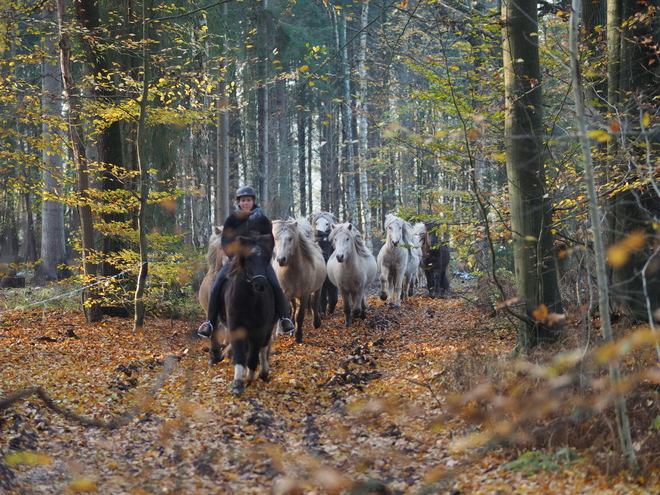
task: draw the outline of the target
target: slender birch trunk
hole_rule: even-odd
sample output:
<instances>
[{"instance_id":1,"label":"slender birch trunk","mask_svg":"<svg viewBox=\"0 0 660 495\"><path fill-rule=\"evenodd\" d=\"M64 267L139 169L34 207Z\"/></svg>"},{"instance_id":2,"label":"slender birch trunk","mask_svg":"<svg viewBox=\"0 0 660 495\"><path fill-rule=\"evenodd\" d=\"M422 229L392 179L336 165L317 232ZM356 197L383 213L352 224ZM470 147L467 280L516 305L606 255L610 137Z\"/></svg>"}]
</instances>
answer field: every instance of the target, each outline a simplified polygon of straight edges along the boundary
<instances>
[{"instance_id":1,"label":"slender birch trunk","mask_svg":"<svg viewBox=\"0 0 660 495\"><path fill-rule=\"evenodd\" d=\"M608 280L605 249L600 224L599 206L595 183L595 176L589 139L587 132L583 91L578 55L578 13L580 9L581 0L572 0L572 11L570 21L570 45L572 82L576 109L578 136L584 160L585 178L587 189L596 266L601 324L603 335L606 342L613 342L613 337L610 315ZM614 404L616 416L618 434L622 451L629 464L634 465L636 461L631 432L624 394L617 390L622 378L619 363L611 359L609 363L609 370L613 388L615 392Z\"/></svg>"}]
</instances>

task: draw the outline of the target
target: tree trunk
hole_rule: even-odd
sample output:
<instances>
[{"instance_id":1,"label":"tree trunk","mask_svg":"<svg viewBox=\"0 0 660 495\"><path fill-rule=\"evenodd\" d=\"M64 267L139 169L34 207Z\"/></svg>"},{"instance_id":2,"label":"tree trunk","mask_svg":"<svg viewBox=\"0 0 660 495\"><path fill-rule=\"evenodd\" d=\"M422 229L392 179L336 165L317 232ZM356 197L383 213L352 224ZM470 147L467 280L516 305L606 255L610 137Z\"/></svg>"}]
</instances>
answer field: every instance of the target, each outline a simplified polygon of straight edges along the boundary
<instances>
[{"instance_id":1,"label":"tree trunk","mask_svg":"<svg viewBox=\"0 0 660 495\"><path fill-rule=\"evenodd\" d=\"M81 226L83 271L85 284L91 284L96 281L97 267L94 261L94 232L92 212L91 207L86 200L89 188L89 175L85 150L85 145L82 134L82 125L80 117L80 103L78 99L78 91L73 77L69 36L66 29L66 0L57 0L58 6L58 16L60 61L65 95L69 108L69 130L72 148L73 159L76 171L76 188L79 198L78 212ZM100 321L101 317L100 305L96 300L94 291L90 286L82 292L84 314L88 322Z\"/></svg>"},{"instance_id":2,"label":"tree trunk","mask_svg":"<svg viewBox=\"0 0 660 495\"><path fill-rule=\"evenodd\" d=\"M605 341L611 344L614 340L611 326L609 302L608 277L606 263L606 254L600 224L599 202L596 190L595 176L586 124L585 109L578 56L578 17L576 13L580 11L580 0L573 0L570 28L571 69L573 84L573 90L576 108L578 133L584 159L585 179L589 204L591 227L593 234L594 252L595 256L602 330ZM610 376L614 393L614 402L617 424L617 430L623 454L632 467L636 463L629 418L624 395L621 391L621 372L619 362L611 358L609 362Z\"/></svg>"},{"instance_id":3,"label":"tree trunk","mask_svg":"<svg viewBox=\"0 0 660 495\"><path fill-rule=\"evenodd\" d=\"M356 203L356 192L355 183L356 179L355 168L355 162L353 150L353 134L352 123L353 115L351 104L350 77L348 51L346 31L347 29L347 13L345 9L338 13L338 48L341 59L341 82L343 103L341 109L343 133L344 167L344 174L346 193L346 221L358 221Z\"/></svg>"},{"instance_id":4,"label":"tree trunk","mask_svg":"<svg viewBox=\"0 0 660 495\"><path fill-rule=\"evenodd\" d=\"M550 226L550 207L545 196L545 184L543 144L541 74L538 47L537 3L533 0L505 0L502 5L503 23L503 57L505 80L505 137L506 165L509 188L511 227L513 243L516 285L521 310L518 337L518 349L524 352L543 342L553 342L557 337L557 325L553 325L545 319L548 313L563 313L558 287Z\"/></svg>"},{"instance_id":5,"label":"tree trunk","mask_svg":"<svg viewBox=\"0 0 660 495\"><path fill-rule=\"evenodd\" d=\"M218 92L219 96L217 104L218 112L217 160L217 178L216 209L215 222L218 226L223 224L230 212L229 173L230 168L229 139L230 128L229 123L229 86L227 83L227 62L229 54L228 46L226 37L223 37L222 45L223 49L223 53L219 67L221 80L219 86ZM222 3L222 14L225 19L227 16L227 3Z\"/></svg>"},{"instance_id":6,"label":"tree trunk","mask_svg":"<svg viewBox=\"0 0 660 495\"><path fill-rule=\"evenodd\" d=\"M359 166L359 180L361 191L360 195L361 199L361 211L364 222L364 235L367 246L371 251L373 249L372 228L368 173L368 116L367 105L368 91L366 62L367 52L367 31L369 2L364 2L362 6L360 44L358 62L358 72L359 82L358 97L356 101L356 105L359 121L358 127L359 131L358 143L359 156L358 160Z\"/></svg>"},{"instance_id":7,"label":"tree trunk","mask_svg":"<svg viewBox=\"0 0 660 495\"><path fill-rule=\"evenodd\" d=\"M148 103L150 70L149 53L147 43L149 39L149 22L147 16L151 14L151 0L144 0L143 5L142 25L143 29L142 37L143 47L142 53L143 61L143 82L138 121L137 125L136 152L138 164L139 180L139 201L138 226L140 261L140 267L134 297L135 310L134 319L134 332L143 332L146 309L144 298L149 267L146 218L146 212L148 204L149 186L149 179L148 164L146 160L146 153L145 132L147 107Z\"/></svg>"},{"instance_id":8,"label":"tree trunk","mask_svg":"<svg viewBox=\"0 0 660 495\"><path fill-rule=\"evenodd\" d=\"M62 87L61 70L57 47L54 39L56 32L51 36L44 36L43 47L46 57L42 63L42 105L44 117L42 125L42 135L47 141L42 152L43 162L43 186L41 256L42 261L35 274L35 280L60 280L63 275L59 265L66 264L66 247L63 204L58 198L62 195L61 182L64 171L62 152L59 146L60 137L55 128L50 125L50 119L56 119L61 116L62 108L61 101ZM42 9L42 19L46 25L55 24L57 19L56 2L52 0ZM57 60L56 65L51 62Z\"/></svg>"},{"instance_id":9,"label":"tree trunk","mask_svg":"<svg viewBox=\"0 0 660 495\"><path fill-rule=\"evenodd\" d=\"M266 209L270 201L269 182L270 167L269 128L269 120L270 114L269 103L268 70L269 59L268 55L269 25L267 18L268 0L257 1L257 14L258 18L257 25L259 40L258 46L257 103L257 140L259 165L258 169L259 185L259 200Z\"/></svg>"}]
</instances>

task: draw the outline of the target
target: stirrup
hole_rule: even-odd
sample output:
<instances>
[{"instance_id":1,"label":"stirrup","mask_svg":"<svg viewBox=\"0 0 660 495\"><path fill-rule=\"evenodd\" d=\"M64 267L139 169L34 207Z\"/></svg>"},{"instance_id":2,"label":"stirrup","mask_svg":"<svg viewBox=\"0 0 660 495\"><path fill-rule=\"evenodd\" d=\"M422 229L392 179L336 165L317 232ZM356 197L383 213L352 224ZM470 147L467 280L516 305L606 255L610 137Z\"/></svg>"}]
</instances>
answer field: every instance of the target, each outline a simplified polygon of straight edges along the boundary
<instances>
[{"instance_id":1,"label":"stirrup","mask_svg":"<svg viewBox=\"0 0 660 495\"><path fill-rule=\"evenodd\" d=\"M295 326L290 318L281 318L281 325L282 335L287 335L295 331ZM285 330L284 325L285 322L288 322L291 326L289 330Z\"/></svg>"},{"instance_id":2,"label":"stirrup","mask_svg":"<svg viewBox=\"0 0 660 495\"><path fill-rule=\"evenodd\" d=\"M214 330L213 325L210 321L205 321L207 322L202 323L198 329L197 332L198 336L199 336L203 338L211 338L213 331Z\"/></svg>"}]
</instances>

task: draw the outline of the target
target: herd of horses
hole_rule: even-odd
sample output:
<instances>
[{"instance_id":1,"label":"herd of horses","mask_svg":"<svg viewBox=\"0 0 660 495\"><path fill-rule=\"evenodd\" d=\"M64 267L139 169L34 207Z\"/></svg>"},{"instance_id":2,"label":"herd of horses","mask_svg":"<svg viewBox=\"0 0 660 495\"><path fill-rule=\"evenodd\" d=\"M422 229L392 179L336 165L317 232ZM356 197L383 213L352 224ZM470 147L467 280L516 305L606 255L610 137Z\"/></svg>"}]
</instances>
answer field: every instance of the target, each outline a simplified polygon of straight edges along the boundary
<instances>
[{"instance_id":1,"label":"herd of horses","mask_svg":"<svg viewBox=\"0 0 660 495\"><path fill-rule=\"evenodd\" d=\"M224 293L224 309L211 340L209 363L216 363L230 356L234 366L232 389L235 394L242 394L246 383L254 381L257 368L261 379L267 381L269 372L268 357L274 331L279 318L275 310L274 293L265 276L268 265L272 264L283 291L291 305L297 343L303 343L303 325L306 314L312 313L314 329L322 325L322 315L332 315L341 296L346 327L352 326L355 318L364 318L367 310L366 291L380 270L381 300L389 300L392 307L398 307L411 296L424 276L430 297L443 297L449 289L447 270L449 259L449 247L440 241L436 225L420 223L413 224L393 214L387 214L383 225L388 237L375 258L358 229L350 222L339 223L332 213L316 212L308 217L273 221L273 236L238 237L239 248L230 261L219 244L223 229L216 227L209 240L209 249L206 257L208 270L200 287L199 300L203 309L207 311L212 286L219 270L226 263L231 263Z\"/></svg>"}]
</instances>

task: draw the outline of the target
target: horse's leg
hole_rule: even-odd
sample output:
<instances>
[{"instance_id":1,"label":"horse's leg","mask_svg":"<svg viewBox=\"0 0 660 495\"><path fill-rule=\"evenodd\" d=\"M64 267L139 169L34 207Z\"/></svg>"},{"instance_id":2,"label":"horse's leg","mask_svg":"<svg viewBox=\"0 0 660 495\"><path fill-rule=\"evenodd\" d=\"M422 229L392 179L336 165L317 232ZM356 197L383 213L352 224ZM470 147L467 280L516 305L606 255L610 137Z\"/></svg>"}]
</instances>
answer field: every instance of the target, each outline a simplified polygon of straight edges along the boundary
<instances>
[{"instance_id":1,"label":"horse's leg","mask_svg":"<svg viewBox=\"0 0 660 495\"><path fill-rule=\"evenodd\" d=\"M259 378L267 383L269 380L269 364L268 360L269 356L269 345L266 345L259 350L259 357L260 369Z\"/></svg>"},{"instance_id":2,"label":"horse's leg","mask_svg":"<svg viewBox=\"0 0 660 495\"><path fill-rule=\"evenodd\" d=\"M329 305L328 314L333 314L335 310L338 300L338 288L328 280Z\"/></svg>"},{"instance_id":3,"label":"horse's leg","mask_svg":"<svg viewBox=\"0 0 660 495\"><path fill-rule=\"evenodd\" d=\"M396 274L394 282L394 286L393 290L392 301L393 305L397 308L401 308L401 295L403 288L403 273L400 269Z\"/></svg>"},{"instance_id":4,"label":"horse's leg","mask_svg":"<svg viewBox=\"0 0 660 495\"><path fill-rule=\"evenodd\" d=\"M340 291L340 295L343 301L343 308L345 316L345 326L348 328L352 326L353 319L351 311L351 306L349 296L345 291Z\"/></svg>"},{"instance_id":5,"label":"horse's leg","mask_svg":"<svg viewBox=\"0 0 660 495\"><path fill-rule=\"evenodd\" d=\"M380 299L385 302L389 296L389 286L388 282L389 276L389 271L383 266L381 266L381 270L380 281L381 286Z\"/></svg>"},{"instance_id":6,"label":"horse's leg","mask_svg":"<svg viewBox=\"0 0 660 495\"><path fill-rule=\"evenodd\" d=\"M300 298L296 316L296 320L295 340L298 344L302 343L303 339L303 326L307 304L307 302L304 297ZM294 298L294 306L296 300Z\"/></svg>"},{"instance_id":7,"label":"horse's leg","mask_svg":"<svg viewBox=\"0 0 660 495\"><path fill-rule=\"evenodd\" d=\"M209 354L209 364L212 365L219 363L223 360L223 351L227 346L224 337L224 329L218 328L216 327L211 337L211 344Z\"/></svg>"},{"instance_id":8,"label":"horse's leg","mask_svg":"<svg viewBox=\"0 0 660 495\"><path fill-rule=\"evenodd\" d=\"M430 267L425 269L425 273L427 282L427 288L429 295L430 298L434 297L434 272L432 267Z\"/></svg>"},{"instance_id":9,"label":"horse's leg","mask_svg":"<svg viewBox=\"0 0 660 495\"><path fill-rule=\"evenodd\" d=\"M244 382L245 371L247 343L245 338L241 338L232 341L234 372L234 377L232 385L232 392L238 395L242 394L244 391L245 380Z\"/></svg>"},{"instance_id":10,"label":"horse's leg","mask_svg":"<svg viewBox=\"0 0 660 495\"><path fill-rule=\"evenodd\" d=\"M326 275L326 279L323 284L319 294L319 309L320 313L324 315L329 314L328 308L330 300L329 295L329 285L328 287L329 280Z\"/></svg>"},{"instance_id":11,"label":"horse's leg","mask_svg":"<svg viewBox=\"0 0 660 495\"><path fill-rule=\"evenodd\" d=\"M319 329L322 323L320 312L320 302L321 290L318 290L312 294L310 298L310 303L312 307L313 317L313 325L315 329Z\"/></svg>"},{"instance_id":12,"label":"horse's leg","mask_svg":"<svg viewBox=\"0 0 660 495\"><path fill-rule=\"evenodd\" d=\"M246 383L249 384L255 381L257 367L259 366L261 349L260 342L256 339L251 339L248 344L247 363L247 370Z\"/></svg>"}]
</instances>

